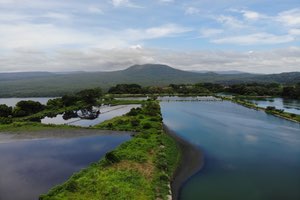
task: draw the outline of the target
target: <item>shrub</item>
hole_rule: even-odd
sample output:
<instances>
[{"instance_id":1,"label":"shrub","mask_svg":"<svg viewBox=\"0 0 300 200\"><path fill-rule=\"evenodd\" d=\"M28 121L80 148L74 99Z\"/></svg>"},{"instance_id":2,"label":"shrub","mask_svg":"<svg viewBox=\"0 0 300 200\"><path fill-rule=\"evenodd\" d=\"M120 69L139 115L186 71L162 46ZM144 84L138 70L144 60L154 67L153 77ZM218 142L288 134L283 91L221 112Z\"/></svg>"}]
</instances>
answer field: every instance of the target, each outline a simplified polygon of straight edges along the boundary
<instances>
[{"instance_id":1,"label":"shrub","mask_svg":"<svg viewBox=\"0 0 300 200\"><path fill-rule=\"evenodd\" d=\"M151 124L147 122L148 123L143 124L143 128L145 129L149 129L153 126Z\"/></svg>"},{"instance_id":2,"label":"shrub","mask_svg":"<svg viewBox=\"0 0 300 200\"><path fill-rule=\"evenodd\" d=\"M140 122L138 119L132 119L131 121L131 125L135 127L138 126L139 126Z\"/></svg>"},{"instance_id":3,"label":"shrub","mask_svg":"<svg viewBox=\"0 0 300 200\"><path fill-rule=\"evenodd\" d=\"M8 124L12 123L12 119L10 118L0 117L0 124Z\"/></svg>"},{"instance_id":4,"label":"shrub","mask_svg":"<svg viewBox=\"0 0 300 200\"><path fill-rule=\"evenodd\" d=\"M106 153L105 158L105 159L110 162L109 163L113 164L111 163L116 163L120 161L120 160L117 155L115 155L113 151L112 152Z\"/></svg>"}]
</instances>

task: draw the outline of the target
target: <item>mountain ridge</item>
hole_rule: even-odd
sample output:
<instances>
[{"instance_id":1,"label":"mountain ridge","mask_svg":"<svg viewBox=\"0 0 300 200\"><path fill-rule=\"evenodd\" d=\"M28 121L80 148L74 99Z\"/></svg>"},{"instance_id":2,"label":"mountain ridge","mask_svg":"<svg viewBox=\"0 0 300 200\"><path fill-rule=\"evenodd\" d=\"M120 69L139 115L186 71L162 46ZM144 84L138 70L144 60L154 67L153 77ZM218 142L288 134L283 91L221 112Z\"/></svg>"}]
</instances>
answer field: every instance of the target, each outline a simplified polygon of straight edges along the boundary
<instances>
[{"instance_id":1,"label":"mountain ridge","mask_svg":"<svg viewBox=\"0 0 300 200\"><path fill-rule=\"evenodd\" d=\"M106 90L106 89L117 84L128 83L136 83L145 86L165 86L171 84L184 84L202 82L211 82L215 83L228 84L252 82L256 82L265 83L274 82L286 84L300 82L300 72L293 72L278 74L270 74L266 75L258 74L219 74L208 72L210 73L198 73L176 69L167 65L155 64L148 64L144 65L134 65L122 70L106 72L91 72L65 73L59 74L50 72L41 74L37 73L32 73L36 76L29 76L28 71L25 77L20 77L22 73L17 74L14 78L11 73L9 79L0 73L0 97L37 96L57 96L78 91L82 89L97 87L101 87Z\"/></svg>"}]
</instances>

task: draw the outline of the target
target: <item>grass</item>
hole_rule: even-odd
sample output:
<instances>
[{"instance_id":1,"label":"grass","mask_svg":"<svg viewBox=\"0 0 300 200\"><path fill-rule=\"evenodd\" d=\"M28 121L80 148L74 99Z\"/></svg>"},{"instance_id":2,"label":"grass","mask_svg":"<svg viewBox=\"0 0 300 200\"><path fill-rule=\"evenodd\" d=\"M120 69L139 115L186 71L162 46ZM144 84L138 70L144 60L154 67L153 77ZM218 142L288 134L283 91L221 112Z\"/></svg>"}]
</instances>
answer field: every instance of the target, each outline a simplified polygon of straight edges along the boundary
<instances>
[{"instance_id":1,"label":"grass","mask_svg":"<svg viewBox=\"0 0 300 200\"><path fill-rule=\"evenodd\" d=\"M28 132L45 130L56 129L75 129L79 127L64 125L49 125L43 124L36 122L14 122L10 124L0 124L0 132L22 132L26 131Z\"/></svg>"},{"instance_id":2,"label":"grass","mask_svg":"<svg viewBox=\"0 0 300 200\"><path fill-rule=\"evenodd\" d=\"M53 188L47 194L39 196L41 200L71 200L90 199L88 200L99 199L112 200L119 199L142 200L167 199L170 191L169 183L180 159L180 150L175 141L163 131L161 114L159 105L157 101L148 101L143 104L142 109L135 109L126 115L106 121L94 128L100 129L138 131L139 133L134 136L131 140L122 144L114 150L106 154L104 158L98 162L92 164L88 167L73 175L69 180L62 184Z\"/></svg>"}]
</instances>

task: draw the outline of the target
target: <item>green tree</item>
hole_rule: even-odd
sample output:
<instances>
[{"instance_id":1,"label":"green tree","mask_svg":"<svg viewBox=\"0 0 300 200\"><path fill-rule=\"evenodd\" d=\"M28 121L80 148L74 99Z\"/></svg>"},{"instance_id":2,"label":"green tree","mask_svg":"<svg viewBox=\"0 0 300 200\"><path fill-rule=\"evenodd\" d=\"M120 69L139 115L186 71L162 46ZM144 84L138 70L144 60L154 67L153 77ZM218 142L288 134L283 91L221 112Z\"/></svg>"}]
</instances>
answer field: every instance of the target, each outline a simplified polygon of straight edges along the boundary
<instances>
[{"instance_id":1,"label":"green tree","mask_svg":"<svg viewBox=\"0 0 300 200\"><path fill-rule=\"evenodd\" d=\"M102 92L101 88L97 88L93 89L89 89L83 90L77 93L78 96L80 100L81 100L85 103L89 105L93 105L97 102L97 98L98 99L102 96Z\"/></svg>"},{"instance_id":2,"label":"green tree","mask_svg":"<svg viewBox=\"0 0 300 200\"><path fill-rule=\"evenodd\" d=\"M11 115L12 115L12 107L10 107L5 104L1 104L0 107L0 117L7 117Z\"/></svg>"},{"instance_id":3,"label":"green tree","mask_svg":"<svg viewBox=\"0 0 300 200\"><path fill-rule=\"evenodd\" d=\"M18 117L28 116L29 115L34 114L43 110L45 106L44 106L39 102L37 102L29 100L30 101L21 101L17 103L15 108L13 110L13 116Z\"/></svg>"}]
</instances>

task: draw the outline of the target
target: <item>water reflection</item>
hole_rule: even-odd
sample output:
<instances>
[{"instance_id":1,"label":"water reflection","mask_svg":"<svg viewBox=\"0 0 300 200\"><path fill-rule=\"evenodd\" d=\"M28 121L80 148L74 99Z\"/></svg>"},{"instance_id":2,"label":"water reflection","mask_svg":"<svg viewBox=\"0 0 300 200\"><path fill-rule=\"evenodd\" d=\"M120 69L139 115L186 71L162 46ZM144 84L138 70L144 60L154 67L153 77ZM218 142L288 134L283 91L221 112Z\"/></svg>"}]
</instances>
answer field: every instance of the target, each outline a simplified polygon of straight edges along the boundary
<instances>
[{"instance_id":1,"label":"water reflection","mask_svg":"<svg viewBox=\"0 0 300 200\"><path fill-rule=\"evenodd\" d=\"M3 143L0 142L0 153L1 151L0 162L1 169L0 172L0 200L30 200L37 199L40 194L46 192L55 185L63 182L74 173L87 166L92 162L98 161L104 154L130 138L129 134L114 134L112 135L98 135L81 137L69 138L36 139L32 140L10 140Z\"/></svg>"},{"instance_id":2,"label":"water reflection","mask_svg":"<svg viewBox=\"0 0 300 200\"><path fill-rule=\"evenodd\" d=\"M273 106L277 108L275 109L284 109L285 113L286 112L297 114L300 114L300 100L292 99L274 98L265 98L261 99L251 99L247 100L249 101L256 104L260 107L261 107L265 108L269 106Z\"/></svg>"},{"instance_id":3,"label":"water reflection","mask_svg":"<svg viewBox=\"0 0 300 200\"><path fill-rule=\"evenodd\" d=\"M41 122L45 124L65 124L78 126L87 127L96 125L106 120L112 119L113 118L117 116L120 116L129 112L132 108L136 108L141 106L138 104L134 104L130 105L109 106L95 107L91 108L93 109L88 109L77 111L65 112L67 113L60 114L54 117L49 117L49 116L42 119Z\"/></svg>"},{"instance_id":4,"label":"water reflection","mask_svg":"<svg viewBox=\"0 0 300 200\"><path fill-rule=\"evenodd\" d=\"M300 167L300 125L286 120L269 115L261 111L257 111L225 101L221 102L200 102L192 101L190 102L162 102L161 104L164 123L180 136L193 143L203 150L205 159L204 168L196 175L189 180L183 188L181 195L181 199L188 200L200 199L257 200L264 200L268 199L277 200L287 199L292 200L300 200L300 175L299 171Z\"/></svg>"}]
</instances>

